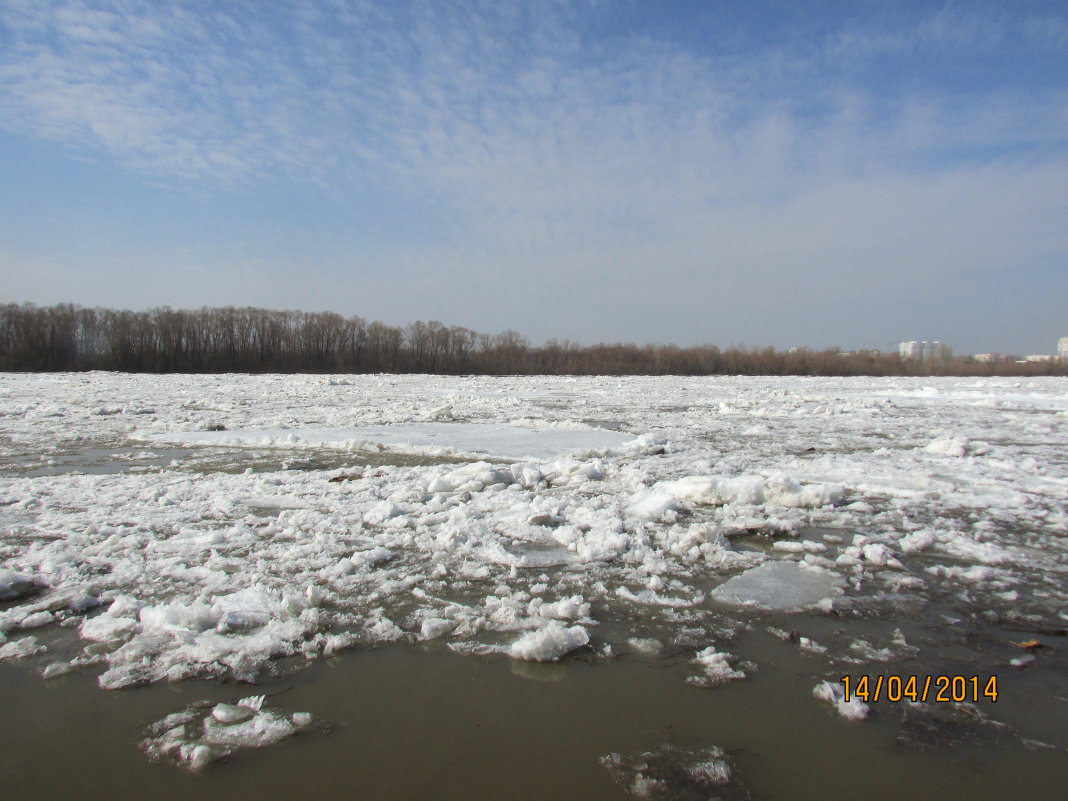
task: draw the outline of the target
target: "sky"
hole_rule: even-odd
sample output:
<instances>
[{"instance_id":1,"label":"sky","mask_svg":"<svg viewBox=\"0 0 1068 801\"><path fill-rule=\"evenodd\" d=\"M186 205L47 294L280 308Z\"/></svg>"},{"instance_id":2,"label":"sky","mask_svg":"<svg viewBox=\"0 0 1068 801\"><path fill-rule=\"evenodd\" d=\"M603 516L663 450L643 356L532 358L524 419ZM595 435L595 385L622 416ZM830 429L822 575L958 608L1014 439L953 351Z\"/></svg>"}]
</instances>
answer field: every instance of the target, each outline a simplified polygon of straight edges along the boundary
<instances>
[{"instance_id":1,"label":"sky","mask_svg":"<svg viewBox=\"0 0 1068 801\"><path fill-rule=\"evenodd\" d=\"M941 340L957 352L1050 353L1068 330L1068 6L1063 2L813 2L747 0L0 0L0 301L142 309L233 305L336 312L397 325L432 319L489 333L515 329L532 340L884 349L904 339Z\"/></svg>"}]
</instances>

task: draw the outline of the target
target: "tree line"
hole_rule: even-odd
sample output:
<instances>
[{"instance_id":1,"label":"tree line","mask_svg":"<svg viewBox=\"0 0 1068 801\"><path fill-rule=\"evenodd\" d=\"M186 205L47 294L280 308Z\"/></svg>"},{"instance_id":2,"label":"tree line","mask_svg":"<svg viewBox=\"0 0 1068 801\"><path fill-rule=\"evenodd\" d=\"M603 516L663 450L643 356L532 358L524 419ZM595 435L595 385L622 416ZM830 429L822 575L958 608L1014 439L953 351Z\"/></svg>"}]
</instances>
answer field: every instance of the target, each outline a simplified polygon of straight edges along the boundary
<instances>
[{"instance_id":1,"label":"tree line","mask_svg":"<svg viewBox=\"0 0 1068 801\"><path fill-rule=\"evenodd\" d=\"M1017 363L1011 356L982 363L966 357L907 362L896 354L862 351L758 348L617 343L586 346L553 339L537 347L516 331L486 334L434 321L397 326L329 312L309 312L227 307L177 311L167 307L144 311L84 308L69 304L41 307L31 304L0 304L0 371L77 371L98 370L165 373L271 372L604 375L811 375L815 376L888 375L1068 375L1068 364L1061 362Z\"/></svg>"}]
</instances>

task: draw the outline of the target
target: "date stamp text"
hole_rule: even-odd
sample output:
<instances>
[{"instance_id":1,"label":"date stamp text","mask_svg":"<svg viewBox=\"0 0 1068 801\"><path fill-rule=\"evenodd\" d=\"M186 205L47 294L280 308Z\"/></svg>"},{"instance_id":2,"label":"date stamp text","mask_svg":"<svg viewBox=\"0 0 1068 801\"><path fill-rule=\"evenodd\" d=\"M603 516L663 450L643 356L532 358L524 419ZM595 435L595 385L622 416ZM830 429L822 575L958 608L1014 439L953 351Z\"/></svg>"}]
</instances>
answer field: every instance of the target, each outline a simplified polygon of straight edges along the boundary
<instances>
[{"instance_id":1,"label":"date stamp text","mask_svg":"<svg viewBox=\"0 0 1068 801\"><path fill-rule=\"evenodd\" d=\"M998 676L962 675L892 675L875 675L843 676L838 680L844 687L844 700L848 703L853 697L867 703L912 701L923 702L930 700L940 703L963 702L997 701L998 689Z\"/></svg>"}]
</instances>

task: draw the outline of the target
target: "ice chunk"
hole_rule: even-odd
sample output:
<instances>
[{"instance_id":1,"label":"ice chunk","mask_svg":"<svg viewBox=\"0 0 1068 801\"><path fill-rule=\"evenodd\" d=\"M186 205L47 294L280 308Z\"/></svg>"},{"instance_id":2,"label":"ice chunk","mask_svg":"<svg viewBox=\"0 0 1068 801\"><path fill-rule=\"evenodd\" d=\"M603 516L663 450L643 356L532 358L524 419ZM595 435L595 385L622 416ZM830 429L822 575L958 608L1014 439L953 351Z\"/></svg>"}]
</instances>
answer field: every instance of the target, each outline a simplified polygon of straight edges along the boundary
<instances>
[{"instance_id":1,"label":"ice chunk","mask_svg":"<svg viewBox=\"0 0 1068 801\"><path fill-rule=\"evenodd\" d=\"M423 620L420 627L420 639L425 640L431 640L447 634L456 628L458 624L456 620L450 620L437 617L431 617Z\"/></svg>"},{"instance_id":2,"label":"ice chunk","mask_svg":"<svg viewBox=\"0 0 1068 801\"><path fill-rule=\"evenodd\" d=\"M691 476L674 481L661 483L663 488L677 497L700 504L715 505L735 503L756 505L763 502L763 481L758 477L745 477L729 479L710 476Z\"/></svg>"},{"instance_id":3,"label":"ice chunk","mask_svg":"<svg viewBox=\"0 0 1068 801\"><path fill-rule=\"evenodd\" d=\"M211 714L218 721L225 724L231 724L241 722L250 718L257 713L257 710L250 707L239 704L220 703L213 708Z\"/></svg>"},{"instance_id":4,"label":"ice chunk","mask_svg":"<svg viewBox=\"0 0 1068 801\"><path fill-rule=\"evenodd\" d=\"M934 533L928 530L920 530L911 533L901 538L897 544L902 553L913 553L925 550L935 544L937 539Z\"/></svg>"},{"instance_id":5,"label":"ice chunk","mask_svg":"<svg viewBox=\"0 0 1068 801\"><path fill-rule=\"evenodd\" d=\"M968 452L969 438L961 436L954 436L945 435L936 438L929 443L924 447L924 451L928 453L944 455L959 458L965 456Z\"/></svg>"},{"instance_id":6,"label":"ice chunk","mask_svg":"<svg viewBox=\"0 0 1068 801\"><path fill-rule=\"evenodd\" d=\"M844 582L837 574L810 567L803 567L795 563L778 561L765 563L745 571L720 585L711 592L712 597L725 603L771 610L798 610L813 606L828 597L841 593Z\"/></svg>"},{"instance_id":7,"label":"ice chunk","mask_svg":"<svg viewBox=\"0 0 1068 801\"><path fill-rule=\"evenodd\" d=\"M26 575L7 570L0 569L0 601L16 600L35 593L39 588L31 578Z\"/></svg>"},{"instance_id":8,"label":"ice chunk","mask_svg":"<svg viewBox=\"0 0 1068 801\"><path fill-rule=\"evenodd\" d=\"M650 520L661 520L672 523L676 518L676 497L667 491L659 488L654 488L641 491L633 496L627 506L627 512L631 515Z\"/></svg>"},{"instance_id":9,"label":"ice chunk","mask_svg":"<svg viewBox=\"0 0 1068 801\"><path fill-rule=\"evenodd\" d=\"M516 463L511 466L511 471L515 482L526 488L536 487L543 477L541 470L535 464L525 463Z\"/></svg>"},{"instance_id":10,"label":"ice chunk","mask_svg":"<svg viewBox=\"0 0 1068 801\"><path fill-rule=\"evenodd\" d=\"M373 567L384 563L392 559L394 555L392 551L383 547L376 547L369 550L355 552L351 558L352 563L359 566Z\"/></svg>"},{"instance_id":11,"label":"ice chunk","mask_svg":"<svg viewBox=\"0 0 1068 801\"><path fill-rule=\"evenodd\" d=\"M37 612L30 614L23 618L19 625L19 629L26 630L41 627L53 623L55 620L53 613L47 610L42 610Z\"/></svg>"},{"instance_id":12,"label":"ice chunk","mask_svg":"<svg viewBox=\"0 0 1068 801\"><path fill-rule=\"evenodd\" d=\"M215 630L220 633L224 634L241 631L246 631L264 625L268 620L267 614L249 611L230 611L223 614L216 625Z\"/></svg>"},{"instance_id":13,"label":"ice chunk","mask_svg":"<svg viewBox=\"0 0 1068 801\"><path fill-rule=\"evenodd\" d=\"M659 656L663 650L663 644L659 639L653 638L631 638L627 640L627 644L638 653L649 656Z\"/></svg>"},{"instance_id":14,"label":"ice chunk","mask_svg":"<svg viewBox=\"0 0 1068 801\"><path fill-rule=\"evenodd\" d=\"M703 669L703 675L688 678L687 682L696 686L705 687L715 687L738 679L745 678L745 673L732 667L730 662L735 659L731 654L724 652L717 652L714 646L710 646L697 653L692 661Z\"/></svg>"},{"instance_id":15,"label":"ice chunk","mask_svg":"<svg viewBox=\"0 0 1068 801\"><path fill-rule=\"evenodd\" d=\"M239 723L250 718L264 706L265 695L252 695L242 699L235 704L216 704L210 715L221 723Z\"/></svg>"},{"instance_id":16,"label":"ice chunk","mask_svg":"<svg viewBox=\"0 0 1068 801\"><path fill-rule=\"evenodd\" d=\"M842 499L843 489L837 485L817 484L803 485L797 480L785 475L774 475L764 480L764 497L767 504L787 507L806 508L816 508L837 503Z\"/></svg>"},{"instance_id":17,"label":"ice chunk","mask_svg":"<svg viewBox=\"0 0 1068 801\"><path fill-rule=\"evenodd\" d=\"M549 604L538 598L532 599L528 606L528 615L533 616L538 616L560 620L575 620L589 616L590 604L585 603L581 595L575 595Z\"/></svg>"},{"instance_id":18,"label":"ice chunk","mask_svg":"<svg viewBox=\"0 0 1068 801\"><path fill-rule=\"evenodd\" d=\"M813 690L813 694L817 699L832 705L840 715L848 720L857 721L865 719L869 713L869 706L855 696L846 701L844 688L840 683L824 681L817 685Z\"/></svg>"},{"instance_id":19,"label":"ice chunk","mask_svg":"<svg viewBox=\"0 0 1068 801\"><path fill-rule=\"evenodd\" d=\"M872 543L864 545L861 549L865 561L879 566L886 565L890 555L888 549L880 543Z\"/></svg>"},{"instance_id":20,"label":"ice chunk","mask_svg":"<svg viewBox=\"0 0 1068 801\"><path fill-rule=\"evenodd\" d=\"M583 626L566 627L555 621L542 628L525 634L511 644L508 653L514 659L534 661L555 661L574 650L589 643L589 634Z\"/></svg>"},{"instance_id":21,"label":"ice chunk","mask_svg":"<svg viewBox=\"0 0 1068 801\"><path fill-rule=\"evenodd\" d=\"M126 638L139 628L138 622L130 617L112 615L109 611L90 619L86 619L81 625L79 632L81 639L96 642L109 642Z\"/></svg>"},{"instance_id":22,"label":"ice chunk","mask_svg":"<svg viewBox=\"0 0 1068 801\"><path fill-rule=\"evenodd\" d=\"M296 728L288 716L282 716L270 711L264 711L255 713L243 721L231 723L224 723L212 717L205 718L203 725L203 740L208 744L236 747L252 748L270 744L278 741L295 733Z\"/></svg>"},{"instance_id":23,"label":"ice chunk","mask_svg":"<svg viewBox=\"0 0 1068 801\"><path fill-rule=\"evenodd\" d=\"M13 640L0 645L0 662L21 659L36 655L47 651L47 647L39 644L34 636L28 636L17 640Z\"/></svg>"},{"instance_id":24,"label":"ice chunk","mask_svg":"<svg viewBox=\"0 0 1068 801\"><path fill-rule=\"evenodd\" d=\"M427 492L432 493L453 492L456 488L442 476L435 476L430 482L427 487Z\"/></svg>"},{"instance_id":25,"label":"ice chunk","mask_svg":"<svg viewBox=\"0 0 1068 801\"><path fill-rule=\"evenodd\" d=\"M686 608L695 606L704 600L704 595L699 592L695 592L692 598L675 597L662 595L649 589L644 589L638 592L634 592L625 586L620 586L616 592L617 596L625 600L647 606L680 607Z\"/></svg>"},{"instance_id":26,"label":"ice chunk","mask_svg":"<svg viewBox=\"0 0 1068 801\"><path fill-rule=\"evenodd\" d=\"M429 412L429 416L433 419L440 420L452 419L454 417L452 405L447 404L436 408Z\"/></svg>"}]
</instances>

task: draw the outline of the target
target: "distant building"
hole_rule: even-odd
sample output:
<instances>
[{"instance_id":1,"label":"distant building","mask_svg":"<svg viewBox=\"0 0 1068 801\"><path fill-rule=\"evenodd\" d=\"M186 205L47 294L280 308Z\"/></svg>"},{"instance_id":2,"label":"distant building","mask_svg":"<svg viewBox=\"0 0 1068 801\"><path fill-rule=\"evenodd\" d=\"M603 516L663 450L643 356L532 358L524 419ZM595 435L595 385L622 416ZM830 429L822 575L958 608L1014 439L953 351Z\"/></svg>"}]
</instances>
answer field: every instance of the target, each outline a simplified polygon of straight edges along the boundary
<instances>
[{"instance_id":1,"label":"distant building","mask_svg":"<svg viewBox=\"0 0 1068 801\"><path fill-rule=\"evenodd\" d=\"M1024 361L1029 362L1037 362L1054 361L1057 357L1050 354L1032 354L1025 357Z\"/></svg>"},{"instance_id":2,"label":"distant building","mask_svg":"<svg viewBox=\"0 0 1068 801\"><path fill-rule=\"evenodd\" d=\"M899 343L899 355L901 359L912 361L924 361L948 359L952 352L950 348L938 341L904 341Z\"/></svg>"},{"instance_id":3,"label":"distant building","mask_svg":"<svg viewBox=\"0 0 1068 801\"><path fill-rule=\"evenodd\" d=\"M1064 337L1060 337L1058 341L1057 354L1059 360L1068 361L1068 336Z\"/></svg>"},{"instance_id":4,"label":"distant building","mask_svg":"<svg viewBox=\"0 0 1068 801\"><path fill-rule=\"evenodd\" d=\"M997 358L996 354L990 353L983 353L979 354L973 354L972 357L973 360L979 362L988 363L993 362Z\"/></svg>"}]
</instances>

